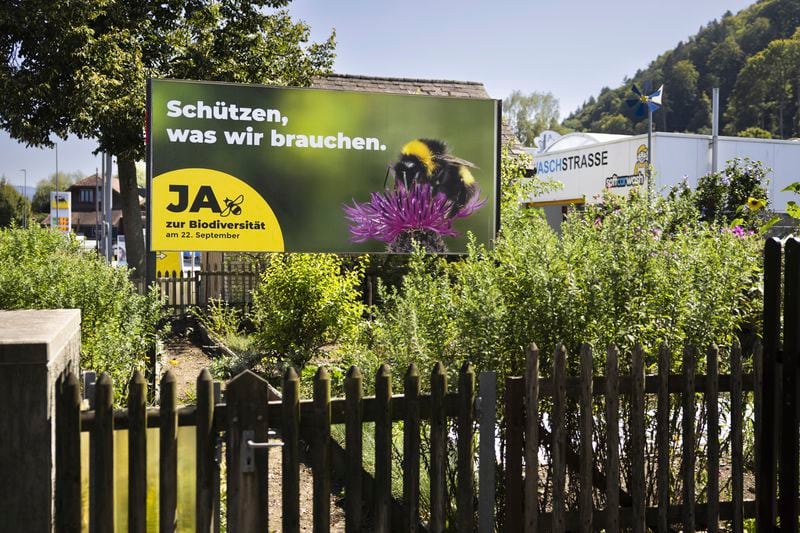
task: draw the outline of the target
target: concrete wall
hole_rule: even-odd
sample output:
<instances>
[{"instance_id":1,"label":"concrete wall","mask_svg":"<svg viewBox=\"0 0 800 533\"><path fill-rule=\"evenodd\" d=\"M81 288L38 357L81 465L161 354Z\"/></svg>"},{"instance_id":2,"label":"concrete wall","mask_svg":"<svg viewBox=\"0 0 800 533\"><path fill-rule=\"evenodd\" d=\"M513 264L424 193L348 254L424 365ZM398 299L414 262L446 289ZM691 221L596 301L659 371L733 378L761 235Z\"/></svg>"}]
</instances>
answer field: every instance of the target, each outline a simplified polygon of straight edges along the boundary
<instances>
[{"instance_id":1,"label":"concrete wall","mask_svg":"<svg viewBox=\"0 0 800 533\"><path fill-rule=\"evenodd\" d=\"M0 311L0 532L53 532L55 427L55 391L60 378L67 371L78 372L80 347L80 310L22 310L18 311Z\"/></svg>"}]
</instances>

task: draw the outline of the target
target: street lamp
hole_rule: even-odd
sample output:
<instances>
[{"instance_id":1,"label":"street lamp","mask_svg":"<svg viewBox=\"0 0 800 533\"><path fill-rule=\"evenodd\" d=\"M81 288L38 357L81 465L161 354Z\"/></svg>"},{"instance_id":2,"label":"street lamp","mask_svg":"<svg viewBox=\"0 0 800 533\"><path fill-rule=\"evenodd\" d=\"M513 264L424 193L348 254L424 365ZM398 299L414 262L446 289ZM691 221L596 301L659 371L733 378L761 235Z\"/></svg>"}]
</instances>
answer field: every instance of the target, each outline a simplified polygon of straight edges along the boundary
<instances>
[{"instance_id":1,"label":"street lamp","mask_svg":"<svg viewBox=\"0 0 800 533\"><path fill-rule=\"evenodd\" d=\"M20 169L21 173L22 171L24 175L23 196L27 199L27 169ZM27 230L28 224L28 211L26 208L24 218L24 226Z\"/></svg>"}]
</instances>

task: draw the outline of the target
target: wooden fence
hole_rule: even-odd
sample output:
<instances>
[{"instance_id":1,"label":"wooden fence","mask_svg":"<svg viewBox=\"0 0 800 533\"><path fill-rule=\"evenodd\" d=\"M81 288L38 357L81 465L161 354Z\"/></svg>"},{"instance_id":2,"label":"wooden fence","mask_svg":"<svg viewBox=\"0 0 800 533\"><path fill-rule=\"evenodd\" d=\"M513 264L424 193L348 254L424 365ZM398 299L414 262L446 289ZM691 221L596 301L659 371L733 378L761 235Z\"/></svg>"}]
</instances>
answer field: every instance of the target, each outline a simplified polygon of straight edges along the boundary
<instances>
[{"instance_id":1,"label":"wooden fence","mask_svg":"<svg viewBox=\"0 0 800 533\"><path fill-rule=\"evenodd\" d=\"M300 401L298 376L292 368L284 376L282 401L268 401L269 391L266 382L247 370L227 383L225 403L213 402L213 381L205 369L197 380L197 405L177 407L174 376L169 372L161 379L160 406L154 409L145 407L146 383L138 372L130 379L128 409L112 410L113 386L107 374L101 375L95 386L95 410L81 412L80 386L76 375L69 374L58 392L56 482L56 530L81 531L80 432L90 433L90 492L92 496L89 519L91 532L111 532L114 526L114 495L113 430L127 428L129 449L128 526L130 532L143 532L147 490L144 472L147 454L145 432L149 426L160 429L159 510L159 531L175 531L177 496L177 426L196 426L196 530L207 532L212 528L219 495L217 490L219 471L215 461L217 434L225 434L227 498L227 525L229 531L267 531L266 455L257 443L266 441L268 428L282 432L282 487L283 505L282 532L299 531L299 472L301 435L311 446L311 464L314 478L313 531L329 531L330 520L331 456L330 424L344 424L346 435L346 513L348 531L362 529L362 499L374 502L371 511L374 530L425 531L419 517L420 423L430 421L431 531L443 531L445 511L445 452L448 438L446 419L455 420L465 438L459 439L461 514L472 518L472 426L474 398L474 373L468 365L462 369L458 393L447 393L447 380L443 365L435 366L430 380L431 394L420 394L420 376L413 366L403 379L404 396L392 396L392 377L384 364L375 375L375 397L362 397L362 375L354 368L346 376L346 398L330 399L330 377L323 367L314 378L314 399ZM391 495L392 425L396 420L404 423L403 507L398 508ZM364 475L361 448L363 423L374 422L375 476ZM365 479L373 483L364 488Z\"/></svg>"},{"instance_id":2,"label":"wooden fence","mask_svg":"<svg viewBox=\"0 0 800 533\"><path fill-rule=\"evenodd\" d=\"M480 397L476 402L475 376L470 364L460 368L457 391L448 392L446 369L438 363L431 372L428 393L421 393L419 371L410 366L402 381L403 395L393 395L392 376L385 364L375 374L375 396L364 397L361 371L352 367L344 381L345 398L330 398L330 377L324 367L314 376L314 399L300 400L298 375L290 369L283 379L283 399L270 402L267 383L248 371L228 382L224 404L214 402L212 377L204 370L197 381L197 405L177 407L174 380L170 372L162 378L159 408L145 407L146 385L138 373L130 380L128 409L112 411L113 386L106 375L95 384L95 410L80 412L79 386L75 376L69 376L58 396L57 525L66 532L80 529L80 432L90 433L90 532L113 530L113 430L127 428L129 445L129 531L143 531L146 499L146 427L160 428L159 513L161 531L174 531L177 500L177 426L196 426L196 531L210 531L218 504L219 470L215 461L218 435L224 435L227 467L227 520L229 531L266 530L266 454L260 449L248 450L248 443L265 442L269 428L279 431L282 439L283 531L299 531L299 471L301 438L311 445L310 462L314 477L313 518L315 532L329 530L332 456L331 424L344 424L345 513L348 531L360 531L364 521L362 501L370 501L369 514L375 531L493 531L541 531L647 529L662 531L700 529L742 531L744 518L756 516L754 502L744 499L743 431L745 392L753 390L758 378L742 372L741 351L735 346L729 353L731 374L719 375L719 351L714 346L706 352L706 374L695 373L696 349L684 350L682 374L670 374L671 354L665 348L658 353L657 375L645 375L646 355L637 348L631 355L630 373L620 375L617 349L607 350L604 376L593 375L591 350L585 346L580 351L580 376L567 376L567 352L562 348L554 353L552 377L539 377L539 349L531 348L527 361L527 377L505 379L503 404L499 410L494 400L495 373L482 373ZM730 398L730 424L723 437L730 443L730 499L720 502L720 393ZM681 413L680 460L681 498L677 497L670 481L676 457L670 457L670 414ZM392 495L393 423L402 421L402 497ZM363 470L363 423L374 422L374 477ZM698 441L706 443L707 488L702 495L695 488ZM420 516L420 459L429 465L427 516ZM648 504L645 477L650 461L656 462L656 498ZM702 434L697 434L696 413L704 407L708 421ZM646 426L654 414L656 427L654 440L647 437ZM496 432L498 411L504 419L500 442ZM478 455L473 444L477 421L480 425ZM596 410L593 398L604 397L604 409ZM422 456L421 440L427 440L429 455ZM630 476L621 475L621 463L628 463ZM498 466L496 455L497 446L505 451ZM597 428L616 428L598 437ZM655 458L645 455L648 448L656 449ZM578 410L570 409L572 398L577 400ZM578 420L577 433L568 422ZM620 443L620 428L627 439Z\"/></svg>"},{"instance_id":3,"label":"wooden fence","mask_svg":"<svg viewBox=\"0 0 800 533\"><path fill-rule=\"evenodd\" d=\"M673 353L662 347L657 356L657 374L646 375L646 354L638 347L630 355L629 372L621 373L619 352L613 345L605 354L604 376L593 375L594 356L589 345L580 349L578 376L567 375L568 353L561 347L552 357L552 378L539 378L539 349L530 349L525 377L510 377L505 379L505 531L581 531L630 529L635 532L703 529L716 532L724 521L724 531L742 532L744 519L755 516L754 501L744 499L744 422L745 392L757 390L758 374L742 373L742 353L737 344L729 350L729 374L719 374L720 350L714 345L705 354L706 374L697 374L698 351L691 346L682 351L682 373L672 375ZM696 490L699 441L705 445L706 490ZM720 499L721 470L732 483L727 501ZM729 468L721 469L721 441L725 439L729 453ZM655 473L654 491L647 491L647 472ZM680 417L680 436L674 435L670 424ZM760 368L760 346L756 346L754 368ZM722 393L730 410L721 418ZM705 409L706 424L698 424L699 409ZM628 476L621 476L621 460L628 462ZM681 482L680 495L676 494L673 477ZM678 455L670 452L674 442L679 446ZM543 401L550 406L549 412L542 413ZM542 465L543 451L551 459ZM620 432L627 436L626 443L620 443ZM598 424L602 430L602 439L597 437ZM730 420L722 432L721 422Z\"/></svg>"},{"instance_id":4,"label":"wooden fence","mask_svg":"<svg viewBox=\"0 0 800 533\"><path fill-rule=\"evenodd\" d=\"M177 271L156 273L156 284L164 300L169 314L181 317L186 315L190 307L198 306L203 307L208 305L210 299L220 299L229 305L237 307L248 308L252 301L251 292L258 283L259 273L254 266L229 266L213 267L209 270L189 272Z\"/></svg>"}]
</instances>

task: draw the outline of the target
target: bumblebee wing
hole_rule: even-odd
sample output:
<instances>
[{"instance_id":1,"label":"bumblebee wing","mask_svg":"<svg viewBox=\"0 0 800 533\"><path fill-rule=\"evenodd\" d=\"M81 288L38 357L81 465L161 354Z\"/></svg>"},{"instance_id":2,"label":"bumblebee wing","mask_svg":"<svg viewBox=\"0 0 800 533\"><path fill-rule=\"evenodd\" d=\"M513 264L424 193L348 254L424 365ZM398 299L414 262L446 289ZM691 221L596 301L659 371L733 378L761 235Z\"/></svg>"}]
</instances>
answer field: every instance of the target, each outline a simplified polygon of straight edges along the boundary
<instances>
[{"instance_id":1,"label":"bumblebee wing","mask_svg":"<svg viewBox=\"0 0 800 533\"><path fill-rule=\"evenodd\" d=\"M439 154L433 157L436 161L440 161L453 164L461 165L470 168L479 169L476 165L466 160L457 157L450 154Z\"/></svg>"}]
</instances>

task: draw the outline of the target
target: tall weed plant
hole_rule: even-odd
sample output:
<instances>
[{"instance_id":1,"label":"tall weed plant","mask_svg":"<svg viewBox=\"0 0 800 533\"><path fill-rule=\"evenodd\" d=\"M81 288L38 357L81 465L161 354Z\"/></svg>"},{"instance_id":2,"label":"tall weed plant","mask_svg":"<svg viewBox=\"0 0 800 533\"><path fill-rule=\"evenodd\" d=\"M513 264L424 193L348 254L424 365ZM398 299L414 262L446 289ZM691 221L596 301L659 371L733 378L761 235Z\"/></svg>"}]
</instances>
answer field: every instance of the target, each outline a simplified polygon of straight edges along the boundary
<instances>
[{"instance_id":1,"label":"tall weed plant","mask_svg":"<svg viewBox=\"0 0 800 533\"><path fill-rule=\"evenodd\" d=\"M14 228L0 229L0 310L77 308L81 310L81 368L109 373L116 384L117 402L124 395L125 385L133 370L145 370L147 351L155 340L158 322L161 316L161 303L155 290L144 296L139 295L134 285L129 281L127 269L112 267L96 254L82 251L76 241L52 231L33 227L28 229Z\"/></svg>"}]
</instances>

